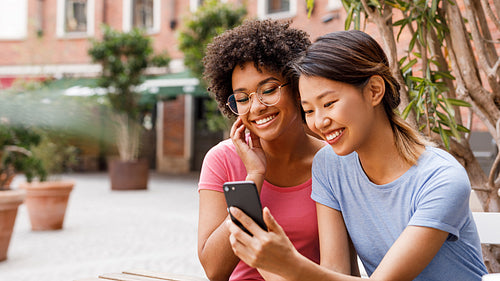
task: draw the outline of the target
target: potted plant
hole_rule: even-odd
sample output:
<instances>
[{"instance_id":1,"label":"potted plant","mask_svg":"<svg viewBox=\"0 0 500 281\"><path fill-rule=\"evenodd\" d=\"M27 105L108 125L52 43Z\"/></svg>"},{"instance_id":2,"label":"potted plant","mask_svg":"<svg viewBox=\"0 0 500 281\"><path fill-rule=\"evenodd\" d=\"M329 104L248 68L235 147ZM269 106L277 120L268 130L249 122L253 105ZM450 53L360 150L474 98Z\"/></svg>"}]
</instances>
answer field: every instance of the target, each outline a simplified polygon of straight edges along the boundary
<instances>
[{"instance_id":1,"label":"potted plant","mask_svg":"<svg viewBox=\"0 0 500 281\"><path fill-rule=\"evenodd\" d=\"M113 111L112 118L116 126L116 143L120 159L111 161L108 166L112 190L141 189L147 189L149 169L147 161L139 158L140 141L143 128L141 124L141 114L139 105L140 93L137 88L143 81L143 72L149 66L166 66L170 60L166 54L154 55L150 39L144 36L142 30L134 29L129 32L119 32L105 26L102 40L92 40L92 45L88 52L94 62L101 63L102 71L98 84L101 87L107 89L107 96L109 104Z\"/></svg>"},{"instance_id":2,"label":"potted plant","mask_svg":"<svg viewBox=\"0 0 500 281\"><path fill-rule=\"evenodd\" d=\"M32 156L30 149L32 145L38 144L40 140L40 136L28 128L21 126L11 126L6 118L0 119L0 261L7 260L7 253L17 213L18 206L24 201L25 193L23 190L11 189L10 185L16 173L30 171L27 173L36 173L44 174L43 168L38 160Z\"/></svg>"},{"instance_id":3,"label":"potted plant","mask_svg":"<svg viewBox=\"0 0 500 281\"><path fill-rule=\"evenodd\" d=\"M70 180L63 180L59 178L60 173L65 172L65 168L70 166L76 163L76 156L77 152L75 147L66 145L60 137L60 132L51 135L46 132L40 132L41 140L39 144L32 148L32 153L35 159L40 162L45 171L41 173L34 171L25 171L27 181L20 183L19 187L26 191L25 203L27 207L31 224L33 230L37 231L42 230L53 230L62 229L69 198L71 192L74 186L74 182Z\"/></svg>"}]
</instances>

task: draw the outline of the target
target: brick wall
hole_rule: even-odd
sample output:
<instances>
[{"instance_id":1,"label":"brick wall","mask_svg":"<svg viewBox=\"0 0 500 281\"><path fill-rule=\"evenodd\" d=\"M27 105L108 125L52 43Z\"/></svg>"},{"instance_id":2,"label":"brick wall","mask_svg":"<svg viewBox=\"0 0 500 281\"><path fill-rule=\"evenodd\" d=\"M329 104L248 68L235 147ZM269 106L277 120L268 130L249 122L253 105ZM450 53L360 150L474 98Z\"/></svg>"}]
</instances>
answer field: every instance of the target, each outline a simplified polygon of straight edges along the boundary
<instances>
[{"instance_id":1,"label":"brick wall","mask_svg":"<svg viewBox=\"0 0 500 281\"><path fill-rule=\"evenodd\" d=\"M164 101L160 103L157 127L157 133L159 137L157 143L156 162L157 160L156 170L160 172L177 173L186 173L190 171L191 165L190 153L186 153L186 145L185 132L188 128L185 127L186 122L185 117L185 105L186 95L180 95L174 100Z\"/></svg>"},{"instance_id":2,"label":"brick wall","mask_svg":"<svg viewBox=\"0 0 500 281\"><path fill-rule=\"evenodd\" d=\"M90 45L88 37L72 37L58 38L56 34L57 0L28 0L28 27L27 38L22 40L0 40L0 65L39 65L62 64L81 64L92 63L86 52ZM189 1L179 1L161 0L160 33L151 34L155 50L159 52L167 50L174 59L182 58L182 53L177 49L176 34L180 26L180 22L185 14L189 11ZM122 30L122 1L100 0L95 0L95 28L94 33L97 38L101 36L100 27L104 22L118 30ZM41 19L43 31L43 36L37 36L37 22ZM170 29L170 22L174 18L178 23L176 29ZM176 2L175 12L171 12L172 2ZM38 13L38 6L42 3L42 12Z\"/></svg>"},{"instance_id":3,"label":"brick wall","mask_svg":"<svg viewBox=\"0 0 500 281\"><path fill-rule=\"evenodd\" d=\"M175 100L167 101L163 102L163 156L175 156L180 157L184 156L184 113L184 107L185 96L180 94Z\"/></svg>"}]
</instances>

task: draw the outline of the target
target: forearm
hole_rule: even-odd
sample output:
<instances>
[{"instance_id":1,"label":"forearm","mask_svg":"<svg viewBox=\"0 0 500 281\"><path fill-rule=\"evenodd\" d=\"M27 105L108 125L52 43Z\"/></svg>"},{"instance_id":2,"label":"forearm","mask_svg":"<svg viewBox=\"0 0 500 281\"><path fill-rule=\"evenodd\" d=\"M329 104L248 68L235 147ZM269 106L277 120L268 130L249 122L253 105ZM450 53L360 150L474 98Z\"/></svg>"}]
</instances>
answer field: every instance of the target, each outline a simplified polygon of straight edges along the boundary
<instances>
[{"instance_id":1,"label":"forearm","mask_svg":"<svg viewBox=\"0 0 500 281\"><path fill-rule=\"evenodd\" d=\"M207 276L211 281L228 280L231 274L239 261L239 258L234 253L229 242L229 232L226 225L225 219L218 228L209 236L199 253L199 259L204 269Z\"/></svg>"},{"instance_id":2,"label":"forearm","mask_svg":"<svg viewBox=\"0 0 500 281\"><path fill-rule=\"evenodd\" d=\"M279 273L285 280L296 281L306 280L325 281L355 281L364 280L359 277L352 276L336 272L328 269L315 263L303 256L297 253L290 262L290 265L283 269L283 271Z\"/></svg>"}]
</instances>

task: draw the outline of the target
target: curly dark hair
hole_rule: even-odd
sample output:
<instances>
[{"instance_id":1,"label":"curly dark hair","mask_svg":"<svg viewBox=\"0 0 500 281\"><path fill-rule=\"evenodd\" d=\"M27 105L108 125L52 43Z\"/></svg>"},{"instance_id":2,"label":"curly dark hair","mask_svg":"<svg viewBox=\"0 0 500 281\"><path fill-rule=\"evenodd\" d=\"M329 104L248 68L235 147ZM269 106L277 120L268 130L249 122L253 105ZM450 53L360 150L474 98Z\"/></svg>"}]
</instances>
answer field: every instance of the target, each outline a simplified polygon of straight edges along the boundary
<instances>
[{"instance_id":1,"label":"curly dark hair","mask_svg":"<svg viewBox=\"0 0 500 281\"><path fill-rule=\"evenodd\" d=\"M206 55L203 60L204 64L204 78L208 84L208 90L215 99L221 112L228 117L235 116L226 106L228 96L232 94L232 73L237 64L241 67L247 62L253 62L257 70L262 71L262 67L268 71L280 74L291 83L294 94L298 96L297 83L290 75L292 71L290 62L298 57L311 43L306 32L290 27L290 22L271 20L247 20L241 25L218 36L207 46Z\"/></svg>"}]
</instances>

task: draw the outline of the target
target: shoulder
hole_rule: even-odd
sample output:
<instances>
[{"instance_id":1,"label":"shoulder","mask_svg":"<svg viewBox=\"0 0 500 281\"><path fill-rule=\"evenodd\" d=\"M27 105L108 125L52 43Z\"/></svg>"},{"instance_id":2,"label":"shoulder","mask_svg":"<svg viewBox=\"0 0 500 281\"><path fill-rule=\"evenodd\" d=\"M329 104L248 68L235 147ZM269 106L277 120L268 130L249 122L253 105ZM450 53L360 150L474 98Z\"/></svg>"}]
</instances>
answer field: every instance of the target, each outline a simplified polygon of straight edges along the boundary
<instances>
[{"instance_id":1,"label":"shoulder","mask_svg":"<svg viewBox=\"0 0 500 281\"><path fill-rule=\"evenodd\" d=\"M426 147L426 151L421 156L417 165L418 177L423 180L424 185L428 190L439 188L443 191L445 191L449 194L454 194L457 196L468 196L471 188L469 179L465 169L451 154L441 149L433 147Z\"/></svg>"},{"instance_id":2,"label":"shoulder","mask_svg":"<svg viewBox=\"0 0 500 281\"><path fill-rule=\"evenodd\" d=\"M438 175L443 176L464 177L468 177L464 167L449 153L439 148L431 147L426 147L425 153L423 153L418 161L417 167L421 174L422 173L438 176Z\"/></svg>"},{"instance_id":3,"label":"shoulder","mask_svg":"<svg viewBox=\"0 0 500 281\"><path fill-rule=\"evenodd\" d=\"M235 156L233 155L237 155L236 149L234 145L231 140L232 139L227 139L220 142L209 150L206 155L205 158L219 157L225 157L223 158L230 157L228 158Z\"/></svg>"},{"instance_id":4,"label":"shoulder","mask_svg":"<svg viewBox=\"0 0 500 281\"><path fill-rule=\"evenodd\" d=\"M353 152L349 154L344 156L340 156L336 154L330 145L326 145L319 150L316 154L314 158L313 164L313 168L320 166L332 168L332 167L337 169L344 167L349 167L357 162L357 153Z\"/></svg>"}]
</instances>

